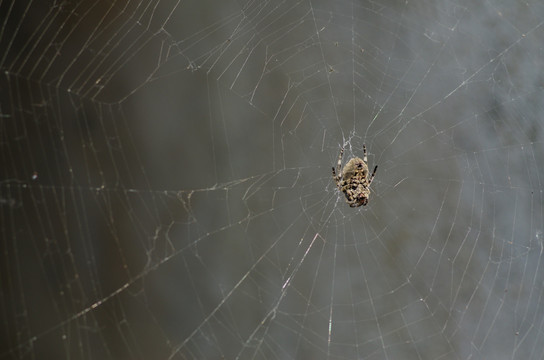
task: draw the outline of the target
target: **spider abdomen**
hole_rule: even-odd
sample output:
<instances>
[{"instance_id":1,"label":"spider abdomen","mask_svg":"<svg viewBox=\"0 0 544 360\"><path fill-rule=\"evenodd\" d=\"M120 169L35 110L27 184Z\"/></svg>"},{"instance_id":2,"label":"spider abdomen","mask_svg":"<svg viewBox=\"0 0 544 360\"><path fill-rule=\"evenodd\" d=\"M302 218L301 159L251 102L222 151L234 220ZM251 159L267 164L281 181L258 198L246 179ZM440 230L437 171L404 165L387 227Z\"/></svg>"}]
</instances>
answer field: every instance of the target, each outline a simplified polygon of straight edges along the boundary
<instances>
[{"instance_id":1,"label":"spider abdomen","mask_svg":"<svg viewBox=\"0 0 544 360\"><path fill-rule=\"evenodd\" d=\"M356 157L350 159L342 171L342 158L344 150L342 147L339 155L336 169L332 168L333 177L339 190L343 192L350 207L366 206L370 195L370 185L372 182L377 169L377 164L369 178L368 173L366 146L363 144L363 159Z\"/></svg>"}]
</instances>

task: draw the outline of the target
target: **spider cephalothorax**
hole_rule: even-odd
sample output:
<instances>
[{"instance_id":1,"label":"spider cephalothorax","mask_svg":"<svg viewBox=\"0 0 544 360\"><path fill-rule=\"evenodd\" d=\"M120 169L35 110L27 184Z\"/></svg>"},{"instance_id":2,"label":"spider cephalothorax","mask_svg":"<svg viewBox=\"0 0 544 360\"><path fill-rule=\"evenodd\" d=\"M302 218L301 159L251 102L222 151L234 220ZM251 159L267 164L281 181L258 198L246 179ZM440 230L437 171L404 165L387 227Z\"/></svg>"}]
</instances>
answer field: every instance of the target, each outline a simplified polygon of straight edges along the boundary
<instances>
[{"instance_id":1,"label":"spider cephalothorax","mask_svg":"<svg viewBox=\"0 0 544 360\"><path fill-rule=\"evenodd\" d=\"M356 157L350 159L342 170L342 159L344 148L341 149L336 168L332 168L333 177L339 190L345 194L347 203L352 207L366 206L370 195L370 185L374 178L378 166L376 165L370 177L368 172L366 145L363 145L363 159Z\"/></svg>"}]
</instances>

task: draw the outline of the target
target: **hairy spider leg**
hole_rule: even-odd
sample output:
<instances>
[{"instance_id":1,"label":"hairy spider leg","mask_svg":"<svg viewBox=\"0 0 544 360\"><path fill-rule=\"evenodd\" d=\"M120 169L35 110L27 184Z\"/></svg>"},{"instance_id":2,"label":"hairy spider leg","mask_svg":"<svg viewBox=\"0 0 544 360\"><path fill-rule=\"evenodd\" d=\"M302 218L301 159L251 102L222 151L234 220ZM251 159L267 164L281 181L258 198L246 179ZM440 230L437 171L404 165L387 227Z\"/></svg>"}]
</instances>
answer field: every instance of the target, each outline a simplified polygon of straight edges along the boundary
<instances>
[{"instance_id":1,"label":"hairy spider leg","mask_svg":"<svg viewBox=\"0 0 544 360\"><path fill-rule=\"evenodd\" d=\"M376 165L368 182L367 187L369 187L373 180L378 167L378 165Z\"/></svg>"},{"instance_id":2,"label":"hairy spider leg","mask_svg":"<svg viewBox=\"0 0 544 360\"><path fill-rule=\"evenodd\" d=\"M341 177L341 169L342 163L341 163L344 150L344 148L342 147L338 158L336 172L334 167L332 167L332 171L333 175L334 178L337 183L337 187L339 185L338 183Z\"/></svg>"}]
</instances>

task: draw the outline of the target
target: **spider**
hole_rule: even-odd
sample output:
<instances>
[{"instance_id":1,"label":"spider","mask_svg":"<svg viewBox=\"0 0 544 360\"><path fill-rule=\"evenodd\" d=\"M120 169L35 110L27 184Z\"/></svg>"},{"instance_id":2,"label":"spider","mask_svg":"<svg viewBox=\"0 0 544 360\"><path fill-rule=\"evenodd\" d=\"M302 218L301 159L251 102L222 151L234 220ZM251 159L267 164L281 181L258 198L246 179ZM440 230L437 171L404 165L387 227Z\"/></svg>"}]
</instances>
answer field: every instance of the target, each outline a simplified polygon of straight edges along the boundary
<instances>
[{"instance_id":1,"label":"spider","mask_svg":"<svg viewBox=\"0 0 544 360\"><path fill-rule=\"evenodd\" d=\"M345 194L346 200L350 207L358 207L367 205L370 194L370 185L374 178L378 166L376 165L370 177L368 175L367 155L366 146L363 144L363 159L356 157L350 159L347 163L342 171L342 159L344 148L342 147L339 155L336 170L333 166L332 171L333 177L339 190Z\"/></svg>"}]
</instances>

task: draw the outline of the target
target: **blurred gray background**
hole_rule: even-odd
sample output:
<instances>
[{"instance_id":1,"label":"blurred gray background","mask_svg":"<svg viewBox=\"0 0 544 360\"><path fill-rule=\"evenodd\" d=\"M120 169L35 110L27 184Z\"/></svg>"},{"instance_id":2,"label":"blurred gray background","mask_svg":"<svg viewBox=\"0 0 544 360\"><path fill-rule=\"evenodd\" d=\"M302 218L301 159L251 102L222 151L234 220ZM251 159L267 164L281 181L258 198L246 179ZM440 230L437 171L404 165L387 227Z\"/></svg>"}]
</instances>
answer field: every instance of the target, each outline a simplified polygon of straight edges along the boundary
<instances>
[{"instance_id":1,"label":"blurred gray background","mask_svg":"<svg viewBox=\"0 0 544 360\"><path fill-rule=\"evenodd\" d=\"M544 283L543 244L544 6L541 1L250 1L13 1L1 2L0 54L0 183L1 309L0 359L544 359ZM369 150L369 167L379 164L368 207L349 208L330 175L342 145L345 149L344 161L362 154L363 143Z\"/></svg>"}]
</instances>

